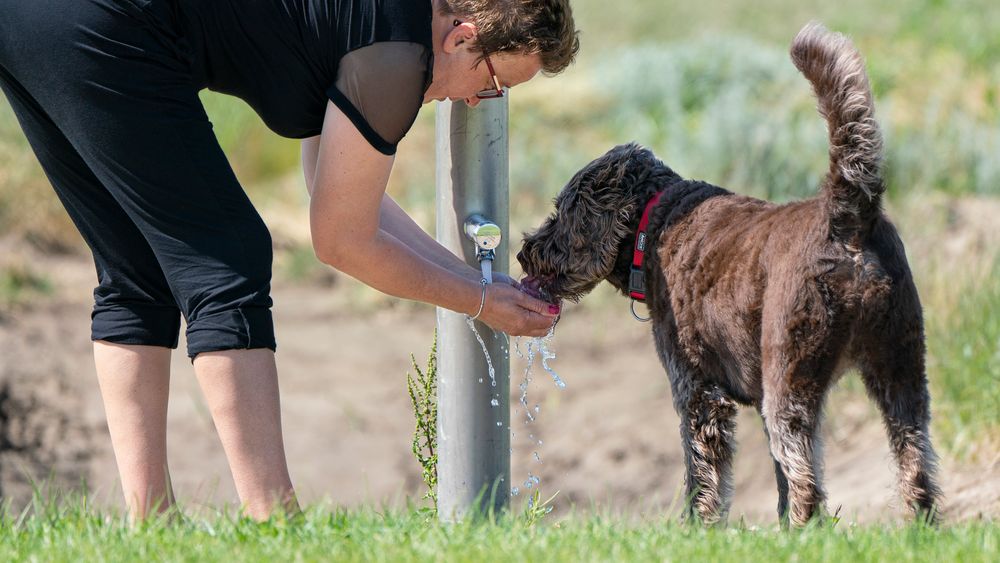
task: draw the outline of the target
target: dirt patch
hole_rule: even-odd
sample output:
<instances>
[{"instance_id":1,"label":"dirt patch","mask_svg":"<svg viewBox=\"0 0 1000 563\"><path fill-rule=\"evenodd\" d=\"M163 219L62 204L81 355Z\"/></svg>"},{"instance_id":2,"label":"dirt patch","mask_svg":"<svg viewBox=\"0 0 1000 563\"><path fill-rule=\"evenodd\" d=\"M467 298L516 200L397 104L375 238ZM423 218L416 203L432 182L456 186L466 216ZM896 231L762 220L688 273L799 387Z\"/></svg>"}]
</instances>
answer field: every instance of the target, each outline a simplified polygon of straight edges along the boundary
<instances>
[{"instance_id":1,"label":"dirt patch","mask_svg":"<svg viewBox=\"0 0 1000 563\"><path fill-rule=\"evenodd\" d=\"M73 346L73 340L80 340L79 328L62 321L64 315L87 319L87 313L76 306L53 305L38 309L19 311L0 323L0 461L0 494L18 507L29 501L35 488L76 488L91 477L91 461L103 456L108 437L99 402L93 403L97 383L82 380L79 375L94 371L92 367L82 368L89 360L89 341Z\"/></svg>"}]
</instances>

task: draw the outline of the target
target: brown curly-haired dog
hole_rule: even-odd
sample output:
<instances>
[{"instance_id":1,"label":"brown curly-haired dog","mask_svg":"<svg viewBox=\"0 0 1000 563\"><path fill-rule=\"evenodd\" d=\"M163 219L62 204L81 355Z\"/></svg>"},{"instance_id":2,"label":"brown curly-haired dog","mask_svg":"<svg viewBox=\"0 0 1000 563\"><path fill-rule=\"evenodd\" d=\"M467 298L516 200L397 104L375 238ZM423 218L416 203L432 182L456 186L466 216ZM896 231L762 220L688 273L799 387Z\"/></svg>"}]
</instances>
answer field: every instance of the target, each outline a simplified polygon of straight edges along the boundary
<instances>
[{"instance_id":1,"label":"brown curly-haired dog","mask_svg":"<svg viewBox=\"0 0 1000 563\"><path fill-rule=\"evenodd\" d=\"M869 395L880 409L899 470L900 491L906 504L921 517L934 519L939 492L934 479L936 463L928 432L930 414L924 362L925 348L921 306L899 236L880 208L882 142L863 60L847 38L811 23L798 34L790 50L794 63L811 82L829 129L831 166L818 197L782 206L735 194L709 184L683 179L646 149L633 144L616 147L578 172L556 198L556 210L535 233L527 235L518 258L526 274L525 287L539 289L554 299L578 299L605 279L628 296L630 271L640 218L650 198L662 190L663 196L652 208L646 235L653 245L641 268L657 351L670 379L686 457L686 488L692 514L709 523L724 519L729 506L736 406L753 405L763 417L778 480L778 512L799 526L822 511L824 499L819 432L824 396L844 369L859 368Z\"/></svg>"}]
</instances>

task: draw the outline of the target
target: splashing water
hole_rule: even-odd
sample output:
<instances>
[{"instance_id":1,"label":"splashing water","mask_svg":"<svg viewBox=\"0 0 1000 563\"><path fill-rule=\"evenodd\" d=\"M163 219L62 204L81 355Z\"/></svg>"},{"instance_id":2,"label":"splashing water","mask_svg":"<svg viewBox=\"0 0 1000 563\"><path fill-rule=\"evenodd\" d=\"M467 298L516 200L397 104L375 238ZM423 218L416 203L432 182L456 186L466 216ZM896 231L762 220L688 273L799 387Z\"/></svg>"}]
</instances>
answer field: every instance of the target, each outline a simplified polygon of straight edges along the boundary
<instances>
[{"instance_id":1,"label":"splashing water","mask_svg":"<svg viewBox=\"0 0 1000 563\"><path fill-rule=\"evenodd\" d=\"M525 415L525 424L532 423L535 419L528 407L527 398L527 391L532 378L532 366L535 354L533 350L534 340L528 342L527 347L527 359L520 349L520 340L519 337L515 342L515 351L520 358L527 360L527 364L522 382L518 385L521 392L519 401L524 409Z\"/></svg>"},{"instance_id":2,"label":"splashing water","mask_svg":"<svg viewBox=\"0 0 1000 563\"><path fill-rule=\"evenodd\" d=\"M534 475L529 472L527 480L522 485L527 489L537 486L540 482L540 478Z\"/></svg>"},{"instance_id":3,"label":"splashing water","mask_svg":"<svg viewBox=\"0 0 1000 563\"><path fill-rule=\"evenodd\" d=\"M497 386L495 370L492 361L491 357L487 349L487 347L482 337L476 328L474 322L471 317L466 316L466 320L467 324L474 334L482 349L487 362L489 378L490 378L492 388Z\"/></svg>"},{"instance_id":4,"label":"splashing water","mask_svg":"<svg viewBox=\"0 0 1000 563\"><path fill-rule=\"evenodd\" d=\"M566 384L557 373L549 364L549 360L556 360L556 354L549 346L554 336L555 325L553 325L545 337L536 337L529 340L526 347L526 352L522 352L520 346L520 336L515 341L515 352L520 359L526 360L525 378L520 387L522 393L521 402L527 412L531 410L525 400L526 389L531 380L532 370L536 356L539 355L543 369L551 376L556 386L562 389L566 388ZM540 406L536 404L533 409L536 414L540 411ZM529 412L529 417L533 420Z\"/></svg>"},{"instance_id":5,"label":"splashing water","mask_svg":"<svg viewBox=\"0 0 1000 563\"><path fill-rule=\"evenodd\" d=\"M528 399L528 389L532 380L537 357L539 357L542 367L552 378L557 388L564 389L567 385L552 368L549 364L549 360L555 359L556 355L549 347L554 334L554 325L545 337L528 339L524 351L522 351L520 337L516 338L513 348L517 356L526 363L524 375L519 386L520 394L519 401L521 408L514 411L517 415L519 410L523 411L524 417L523 421L526 426L535 422L540 411L540 404L530 405ZM539 485L541 478L529 472L527 480L523 484L524 489L530 489ZM533 433L527 432L528 439L538 447L543 444L542 440L536 438ZM537 449L532 452L533 460L539 464L544 463ZM520 489L512 486L511 495L516 496L520 494ZM513 443L514 432L510 432Z\"/></svg>"},{"instance_id":6,"label":"splashing water","mask_svg":"<svg viewBox=\"0 0 1000 563\"><path fill-rule=\"evenodd\" d=\"M475 324L471 317L466 316L466 320L467 324L472 331L481 347L487 363L489 376L492 388L496 389L497 385L495 370L491 358L484 340L475 326ZM494 390L494 395L491 399L490 404L492 408L496 408L500 406L499 397L498 393ZM507 348L501 346L501 352L507 354ZM497 420L497 426L501 427L502 423ZM498 338L497 332L494 332L494 339ZM483 383L483 378L479 378L479 383Z\"/></svg>"},{"instance_id":7,"label":"splashing water","mask_svg":"<svg viewBox=\"0 0 1000 563\"><path fill-rule=\"evenodd\" d=\"M541 362L544 370L550 374L557 387L561 388L565 388L566 384L554 370L549 366L548 361L556 359L556 354L548 347L554 335L555 325L553 325L548 334L542 338L536 338L537 348L541 355Z\"/></svg>"},{"instance_id":8,"label":"splashing water","mask_svg":"<svg viewBox=\"0 0 1000 563\"><path fill-rule=\"evenodd\" d=\"M554 336L555 326L553 326L545 337L536 337L529 340L524 354L521 350L519 337L515 342L515 351L519 358L526 360L527 364L526 371L526 379L530 382L529 376L533 366L536 355L540 355L540 360L543 368L552 378L556 386L562 389L566 388L566 384L554 369L549 365L549 361L556 359L556 353L551 350L549 346ZM541 409L536 405L534 409L536 413Z\"/></svg>"},{"instance_id":9,"label":"splashing water","mask_svg":"<svg viewBox=\"0 0 1000 563\"><path fill-rule=\"evenodd\" d=\"M539 356L542 367L552 378L557 388L564 389L567 385L549 364L550 360L556 359L556 355L549 347L554 335L555 324L545 337L536 337L527 341L526 352L522 352L520 345L520 337L515 339L514 350L519 358L527 362L523 380L518 387L521 392L519 399L525 417L524 424L530 424L536 421L536 417L540 412L540 404L529 405L527 394L532 378L535 358ZM491 387L497 387L496 375L492 360L484 340L477 329L473 320L467 316L466 321L479 343L486 358ZM541 478L529 472L523 487L528 490L540 484ZM494 331L494 340L503 336L506 340L499 350L504 354L509 354L509 342L505 334ZM495 408L501 405L495 392L489 404ZM529 432L528 438L539 446L544 443ZM535 461L540 464L543 462L537 450L531 452ZM511 496L518 496L522 490L515 486L511 488ZM502 421L496 421L497 428L503 426ZM515 436L511 428L510 435L512 443ZM484 382L483 378L479 378L480 383ZM519 413L516 408L514 414Z\"/></svg>"}]
</instances>

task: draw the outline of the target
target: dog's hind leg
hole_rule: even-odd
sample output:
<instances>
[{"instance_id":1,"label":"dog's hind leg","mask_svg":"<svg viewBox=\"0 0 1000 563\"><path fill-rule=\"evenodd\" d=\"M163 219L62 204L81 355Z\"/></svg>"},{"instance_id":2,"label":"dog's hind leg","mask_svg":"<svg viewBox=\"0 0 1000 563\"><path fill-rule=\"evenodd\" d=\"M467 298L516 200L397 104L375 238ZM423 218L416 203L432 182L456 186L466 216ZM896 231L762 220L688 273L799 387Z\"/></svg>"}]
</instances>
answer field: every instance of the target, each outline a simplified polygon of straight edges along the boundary
<instances>
[{"instance_id":1,"label":"dog's hind leg","mask_svg":"<svg viewBox=\"0 0 1000 563\"><path fill-rule=\"evenodd\" d=\"M790 279L769 286L764 305L761 328L761 409L769 438L771 454L787 480L788 492L788 517L792 525L800 526L823 513L825 498L822 482L822 447L820 436L823 404L840 356L844 353L849 332L843 326L853 318L846 314L830 283L822 279L805 282Z\"/></svg>"},{"instance_id":2,"label":"dog's hind leg","mask_svg":"<svg viewBox=\"0 0 1000 563\"><path fill-rule=\"evenodd\" d=\"M777 512L780 520L784 520L787 518L788 506L788 481L780 464L776 458L772 454L772 460L774 464L774 468L778 495ZM766 420L763 420L763 415L761 412L763 426L766 437L770 448L771 440L770 434L767 429Z\"/></svg>"},{"instance_id":3,"label":"dog's hind leg","mask_svg":"<svg viewBox=\"0 0 1000 563\"><path fill-rule=\"evenodd\" d=\"M735 419L738 405L716 385L694 383L685 397L675 400L681 419L681 434L684 447L686 466L686 492L688 503L689 515L707 524L713 524L724 520L727 515L732 495L732 462L735 449Z\"/></svg>"},{"instance_id":4,"label":"dog's hind leg","mask_svg":"<svg viewBox=\"0 0 1000 563\"><path fill-rule=\"evenodd\" d=\"M792 525L803 526L809 519L820 514L825 500L825 493L822 487L820 465L816 457L819 452L818 439L822 394L805 395L794 393L786 394L774 393L769 397L765 390L765 422L769 436L771 452L787 482L788 494L787 513Z\"/></svg>"},{"instance_id":5,"label":"dog's hind leg","mask_svg":"<svg viewBox=\"0 0 1000 563\"><path fill-rule=\"evenodd\" d=\"M919 518L936 521L940 491L935 481L936 457L929 437L930 402L925 371L925 348L919 310L906 314L897 308L891 311L892 319L875 323L867 341L861 347L860 367L867 392L880 409L892 451L898 466L898 477L900 492L904 503Z\"/></svg>"}]
</instances>

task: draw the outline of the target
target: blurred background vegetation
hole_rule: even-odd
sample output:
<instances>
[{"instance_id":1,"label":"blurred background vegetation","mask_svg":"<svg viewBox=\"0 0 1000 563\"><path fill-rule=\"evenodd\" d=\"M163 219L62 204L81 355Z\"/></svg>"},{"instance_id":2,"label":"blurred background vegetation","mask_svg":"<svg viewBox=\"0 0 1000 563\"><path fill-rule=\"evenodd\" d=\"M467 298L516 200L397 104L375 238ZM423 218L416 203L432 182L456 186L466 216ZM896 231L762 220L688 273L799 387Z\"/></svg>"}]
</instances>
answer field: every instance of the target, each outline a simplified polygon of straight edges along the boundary
<instances>
[{"instance_id":1,"label":"blurred background vegetation","mask_svg":"<svg viewBox=\"0 0 1000 563\"><path fill-rule=\"evenodd\" d=\"M510 99L512 236L537 224L550 210L550 200L577 169L615 144L634 140L648 146L682 175L703 179L749 195L783 201L813 195L827 165L827 136L808 86L787 57L787 45L805 22L815 19L852 36L866 57L887 142L888 212L901 229L925 304L936 419L940 447L960 456L996 451L1000 441L1000 226L1000 2L993 0L744 0L696 2L673 0L574 0L573 6L584 45L577 64L558 78L539 78L516 89ZM245 186L276 235L276 275L292 281L327 279L310 252L306 225L306 195L300 175L298 143L271 135L243 102L206 92L203 96L221 142ZM6 102L0 102L0 253L0 309L51 294L46 272L27 257L33 253L85 255L85 249L34 159ZM434 107L426 106L400 149L389 192L426 228L433 229L434 153ZM597 306L611 297L604 292L593 299ZM369 296L377 306L389 301Z\"/></svg>"}]
</instances>

